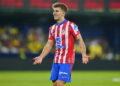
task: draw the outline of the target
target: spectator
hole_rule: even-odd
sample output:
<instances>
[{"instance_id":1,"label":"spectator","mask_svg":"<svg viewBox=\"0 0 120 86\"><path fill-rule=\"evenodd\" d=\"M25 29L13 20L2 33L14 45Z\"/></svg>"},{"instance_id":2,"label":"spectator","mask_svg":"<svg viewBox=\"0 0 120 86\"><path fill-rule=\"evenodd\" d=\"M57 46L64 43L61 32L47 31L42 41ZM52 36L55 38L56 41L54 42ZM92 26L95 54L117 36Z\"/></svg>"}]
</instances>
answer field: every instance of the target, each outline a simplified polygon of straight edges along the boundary
<instances>
[{"instance_id":1,"label":"spectator","mask_svg":"<svg viewBox=\"0 0 120 86\"><path fill-rule=\"evenodd\" d=\"M103 59L103 49L101 45L99 43L97 39L96 39L92 41L91 42L88 48L89 49L90 59L94 59L96 57L100 58L98 59Z\"/></svg>"}]
</instances>

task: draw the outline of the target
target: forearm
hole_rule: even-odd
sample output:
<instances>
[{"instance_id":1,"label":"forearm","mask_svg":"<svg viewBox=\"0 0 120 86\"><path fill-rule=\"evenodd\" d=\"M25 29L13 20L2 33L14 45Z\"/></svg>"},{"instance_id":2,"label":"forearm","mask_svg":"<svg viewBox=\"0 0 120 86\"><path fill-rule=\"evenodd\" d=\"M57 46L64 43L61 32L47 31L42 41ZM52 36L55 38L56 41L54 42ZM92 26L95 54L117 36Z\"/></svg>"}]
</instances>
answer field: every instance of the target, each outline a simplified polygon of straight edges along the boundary
<instances>
[{"instance_id":1,"label":"forearm","mask_svg":"<svg viewBox=\"0 0 120 86\"><path fill-rule=\"evenodd\" d=\"M82 55L85 54L86 54L86 47L82 39L78 40L78 41Z\"/></svg>"},{"instance_id":2,"label":"forearm","mask_svg":"<svg viewBox=\"0 0 120 86\"><path fill-rule=\"evenodd\" d=\"M45 56L47 56L52 48L53 47L48 44L46 44L45 47L44 47L42 52L39 57L41 58L45 58Z\"/></svg>"},{"instance_id":3,"label":"forearm","mask_svg":"<svg viewBox=\"0 0 120 86\"><path fill-rule=\"evenodd\" d=\"M86 55L86 47L82 38L80 34L76 37L77 42L78 41L82 55L82 58L83 64L87 64L88 63L88 59L89 57L90 56Z\"/></svg>"},{"instance_id":4,"label":"forearm","mask_svg":"<svg viewBox=\"0 0 120 86\"><path fill-rule=\"evenodd\" d=\"M78 41L82 55L85 55L86 53L86 47L82 38L80 34L76 37L77 42Z\"/></svg>"}]
</instances>

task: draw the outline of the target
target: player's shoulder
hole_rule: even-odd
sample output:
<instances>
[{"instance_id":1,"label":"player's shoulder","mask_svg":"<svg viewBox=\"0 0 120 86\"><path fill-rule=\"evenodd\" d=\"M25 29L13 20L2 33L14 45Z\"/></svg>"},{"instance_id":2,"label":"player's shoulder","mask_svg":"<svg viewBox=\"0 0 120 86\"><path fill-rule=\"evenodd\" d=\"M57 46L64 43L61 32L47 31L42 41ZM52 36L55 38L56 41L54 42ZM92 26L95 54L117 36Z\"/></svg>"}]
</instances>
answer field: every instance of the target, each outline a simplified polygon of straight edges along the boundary
<instances>
[{"instance_id":1,"label":"player's shoulder","mask_svg":"<svg viewBox=\"0 0 120 86\"><path fill-rule=\"evenodd\" d=\"M54 24L50 26L49 29L50 30L52 30L55 26L55 24Z\"/></svg>"},{"instance_id":2,"label":"player's shoulder","mask_svg":"<svg viewBox=\"0 0 120 86\"><path fill-rule=\"evenodd\" d=\"M70 26L76 25L74 22L70 21L69 20Z\"/></svg>"},{"instance_id":3,"label":"player's shoulder","mask_svg":"<svg viewBox=\"0 0 120 86\"><path fill-rule=\"evenodd\" d=\"M68 22L70 22L70 26L71 28L78 27L74 22L70 21Z\"/></svg>"}]
</instances>

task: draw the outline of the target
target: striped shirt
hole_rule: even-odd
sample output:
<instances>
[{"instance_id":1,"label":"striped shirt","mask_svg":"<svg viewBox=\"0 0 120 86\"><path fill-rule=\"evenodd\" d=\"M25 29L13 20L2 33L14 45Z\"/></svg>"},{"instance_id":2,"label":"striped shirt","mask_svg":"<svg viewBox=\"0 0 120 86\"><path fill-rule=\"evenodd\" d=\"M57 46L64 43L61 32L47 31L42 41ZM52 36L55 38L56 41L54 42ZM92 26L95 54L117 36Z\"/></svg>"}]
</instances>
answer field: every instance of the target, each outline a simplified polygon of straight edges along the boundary
<instances>
[{"instance_id":1,"label":"striped shirt","mask_svg":"<svg viewBox=\"0 0 120 86\"><path fill-rule=\"evenodd\" d=\"M55 54L53 62L56 63L64 63L62 64L67 63L74 63L75 56L74 43L75 37L80 34L79 29L78 31L78 26L72 22L68 21L69 20L64 20L60 25L56 24L52 25L49 30L49 38L47 39L52 40L56 41L55 42L55 48L56 46L55 50Z\"/></svg>"}]
</instances>

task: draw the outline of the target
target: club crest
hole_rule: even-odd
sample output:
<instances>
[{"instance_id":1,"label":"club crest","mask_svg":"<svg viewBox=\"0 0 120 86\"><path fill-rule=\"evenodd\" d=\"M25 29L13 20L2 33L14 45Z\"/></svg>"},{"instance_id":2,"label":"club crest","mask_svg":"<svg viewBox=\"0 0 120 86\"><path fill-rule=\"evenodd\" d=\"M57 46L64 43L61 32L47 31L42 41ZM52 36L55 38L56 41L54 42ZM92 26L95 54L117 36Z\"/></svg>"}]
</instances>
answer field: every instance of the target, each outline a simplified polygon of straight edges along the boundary
<instances>
[{"instance_id":1,"label":"club crest","mask_svg":"<svg viewBox=\"0 0 120 86\"><path fill-rule=\"evenodd\" d=\"M62 34L63 36L66 32L66 30L62 30Z\"/></svg>"}]
</instances>

